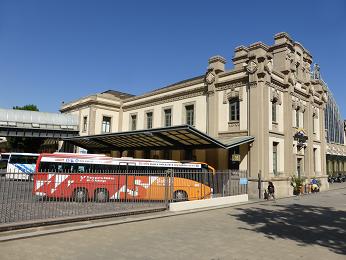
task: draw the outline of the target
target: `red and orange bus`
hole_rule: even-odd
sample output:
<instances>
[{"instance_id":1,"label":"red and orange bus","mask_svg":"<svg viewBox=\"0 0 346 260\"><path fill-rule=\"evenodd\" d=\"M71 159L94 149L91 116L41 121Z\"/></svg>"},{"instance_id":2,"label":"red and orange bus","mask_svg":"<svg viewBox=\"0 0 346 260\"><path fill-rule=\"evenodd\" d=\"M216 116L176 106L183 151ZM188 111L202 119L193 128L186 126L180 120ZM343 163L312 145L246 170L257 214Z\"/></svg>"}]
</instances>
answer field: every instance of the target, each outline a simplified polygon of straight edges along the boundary
<instances>
[{"instance_id":1,"label":"red and orange bus","mask_svg":"<svg viewBox=\"0 0 346 260\"><path fill-rule=\"evenodd\" d=\"M33 193L38 196L50 198L72 199L76 201L95 201L102 202L110 200L157 200L172 199L177 201L184 200L194 200L208 198L211 196L212 190L210 184L212 177L215 173L215 169L205 163L195 162L189 162L185 163L172 160L139 159L126 157L118 158L114 158L99 154L79 154L55 153L53 154L41 154L37 160L36 171L34 175L34 188Z\"/></svg>"}]
</instances>

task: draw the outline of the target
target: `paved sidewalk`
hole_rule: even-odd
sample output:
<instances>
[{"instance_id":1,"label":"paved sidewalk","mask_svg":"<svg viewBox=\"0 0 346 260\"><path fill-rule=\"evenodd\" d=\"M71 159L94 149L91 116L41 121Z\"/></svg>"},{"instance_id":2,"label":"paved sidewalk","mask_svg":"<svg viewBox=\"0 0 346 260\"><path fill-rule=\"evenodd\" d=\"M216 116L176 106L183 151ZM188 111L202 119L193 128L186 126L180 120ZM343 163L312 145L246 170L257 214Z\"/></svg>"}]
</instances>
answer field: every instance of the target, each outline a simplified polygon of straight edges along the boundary
<instances>
[{"instance_id":1,"label":"paved sidewalk","mask_svg":"<svg viewBox=\"0 0 346 260\"><path fill-rule=\"evenodd\" d=\"M266 202L240 206L171 217L92 229L0 243L1 259L117 259L241 259L346 259L346 189L340 189L329 192L285 199L274 202Z\"/></svg>"}]
</instances>

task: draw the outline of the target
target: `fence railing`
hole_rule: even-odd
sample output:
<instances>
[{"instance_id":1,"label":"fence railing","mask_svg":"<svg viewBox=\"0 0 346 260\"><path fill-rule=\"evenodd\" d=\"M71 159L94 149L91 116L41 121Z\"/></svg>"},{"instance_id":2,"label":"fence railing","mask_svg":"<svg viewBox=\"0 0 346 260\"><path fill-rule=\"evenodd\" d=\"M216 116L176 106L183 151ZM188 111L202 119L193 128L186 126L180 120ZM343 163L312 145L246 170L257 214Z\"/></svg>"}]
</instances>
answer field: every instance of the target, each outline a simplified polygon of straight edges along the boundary
<instances>
[{"instance_id":1,"label":"fence railing","mask_svg":"<svg viewBox=\"0 0 346 260\"><path fill-rule=\"evenodd\" d=\"M243 194L247 194L247 183L242 181L246 176L246 172L234 171L226 171L213 173L209 172L187 171L178 171L174 170L164 171L155 171L101 172L86 173L70 172L39 172L32 174L13 172L7 172L0 176L0 225L6 223L14 223L26 221L35 221L69 217L76 217L115 213L129 213L140 210L151 210L166 209L170 203L186 200L194 200Z\"/></svg>"}]
</instances>

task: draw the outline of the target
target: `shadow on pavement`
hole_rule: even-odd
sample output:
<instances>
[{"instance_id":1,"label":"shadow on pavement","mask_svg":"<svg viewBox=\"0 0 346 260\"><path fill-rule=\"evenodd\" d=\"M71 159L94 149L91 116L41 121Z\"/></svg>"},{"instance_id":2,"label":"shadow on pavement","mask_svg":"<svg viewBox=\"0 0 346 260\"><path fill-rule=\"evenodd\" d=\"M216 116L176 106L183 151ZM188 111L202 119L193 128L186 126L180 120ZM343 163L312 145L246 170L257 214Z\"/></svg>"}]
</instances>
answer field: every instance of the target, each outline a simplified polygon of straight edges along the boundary
<instances>
[{"instance_id":1,"label":"shadow on pavement","mask_svg":"<svg viewBox=\"0 0 346 260\"><path fill-rule=\"evenodd\" d=\"M325 247L334 252L340 254L346 254L346 212L335 210L329 207L322 207L307 205L292 204L290 205L282 205L276 204L269 209L261 208L237 209L240 213L229 215L252 226L252 228L244 228L247 230L258 232L265 234L267 238L272 239L278 238L294 240L302 246L311 245L317 245ZM312 250L312 257L315 257Z\"/></svg>"}]
</instances>

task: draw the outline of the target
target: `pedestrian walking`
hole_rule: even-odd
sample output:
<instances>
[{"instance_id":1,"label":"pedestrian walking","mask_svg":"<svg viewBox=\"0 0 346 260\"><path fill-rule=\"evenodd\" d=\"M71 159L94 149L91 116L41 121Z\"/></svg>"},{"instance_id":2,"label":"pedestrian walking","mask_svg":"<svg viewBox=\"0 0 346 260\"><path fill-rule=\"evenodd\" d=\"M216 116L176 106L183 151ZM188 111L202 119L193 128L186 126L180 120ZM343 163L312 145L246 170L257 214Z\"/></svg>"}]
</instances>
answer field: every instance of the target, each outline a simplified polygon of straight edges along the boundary
<instances>
[{"instance_id":1,"label":"pedestrian walking","mask_svg":"<svg viewBox=\"0 0 346 260\"><path fill-rule=\"evenodd\" d=\"M269 182L268 187L268 200L269 200L271 196L275 201L275 194L274 196L275 192L275 188L273 183L271 182Z\"/></svg>"}]
</instances>

